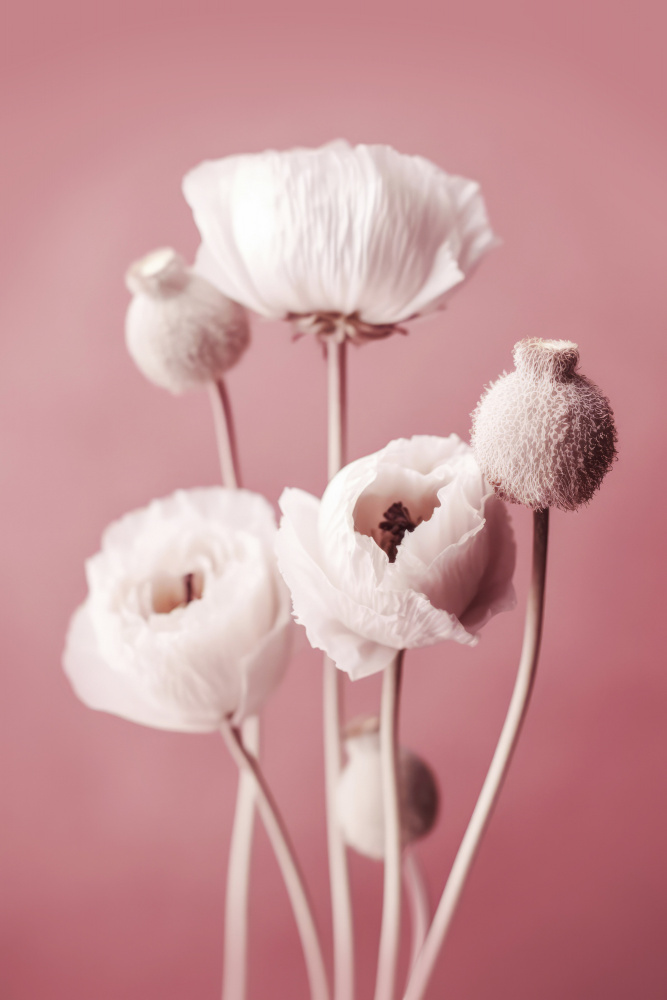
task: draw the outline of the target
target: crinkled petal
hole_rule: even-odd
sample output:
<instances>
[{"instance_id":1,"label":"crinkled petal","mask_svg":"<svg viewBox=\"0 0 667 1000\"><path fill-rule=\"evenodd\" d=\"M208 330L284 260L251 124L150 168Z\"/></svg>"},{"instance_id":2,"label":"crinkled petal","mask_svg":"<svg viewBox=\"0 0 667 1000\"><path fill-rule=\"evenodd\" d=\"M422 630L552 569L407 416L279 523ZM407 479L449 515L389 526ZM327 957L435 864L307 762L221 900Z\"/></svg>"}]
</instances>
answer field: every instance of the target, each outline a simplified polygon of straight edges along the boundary
<instances>
[{"instance_id":1,"label":"crinkled petal","mask_svg":"<svg viewBox=\"0 0 667 1000\"><path fill-rule=\"evenodd\" d=\"M319 514L319 531L323 564L328 576L342 589L353 591L363 603L372 603L372 593L381 582L388 589L405 589L401 568L405 551L414 549L422 535L427 537L428 562L432 561L434 553L450 542L432 538L432 523L438 518L440 536L448 530L452 540L458 539L463 529L459 529L448 509L433 511L443 479L447 484L462 463L468 463L479 484L482 476L467 446L455 435L445 438L419 434L410 439L397 439L376 453L350 463L337 474L324 491ZM386 554L372 539L389 505L396 499L406 504L414 520L429 519L414 532L405 536L395 564L390 568Z\"/></svg>"},{"instance_id":2,"label":"crinkled petal","mask_svg":"<svg viewBox=\"0 0 667 1000\"><path fill-rule=\"evenodd\" d=\"M362 321L376 325L393 324L441 305L445 295L461 281L494 242L477 184L448 175L424 158L399 154L389 146L355 146L339 141L315 150L301 149L233 157L201 164L186 176L183 188L201 234L203 247L197 259L197 269L230 297L264 315L276 318L327 312L358 315Z\"/></svg>"},{"instance_id":3,"label":"crinkled petal","mask_svg":"<svg viewBox=\"0 0 667 1000\"><path fill-rule=\"evenodd\" d=\"M439 491L440 504L434 511L431 521L419 526L400 546L395 564L403 583L425 593L436 607L444 608L458 617L467 608L476 592L489 557L489 546L493 544L485 530L485 521L481 511L468 503L460 480L455 480ZM430 559L415 558L416 553L426 556L426 547L420 535L432 527L427 539L431 542Z\"/></svg>"},{"instance_id":4,"label":"crinkled petal","mask_svg":"<svg viewBox=\"0 0 667 1000\"><path fill-rule=\"evenodd\" d=\"M354 514L357 499L377 476L377 464L374 460L351 462L335 476L326 489L318 508L317 533L320 541L319 557L328 576L340 589L352 591L361 603L372 603L378 579L382 576L386 562L386 556L371 539L360 535L355 529Z\"/></svg>"},{"instance_id":5,"label":"crinkled petal","mask_svg":"<svg viewBox=\"0 0 667 1000\"><path fill-rule=\"evenodd\" d=\"M496 614L513 609L516 604L516 596L512 580L516 559L516 546L509 516L505 504L493 495L487 495L485 499L484 514L490 539L490 554L485 571L479 583L477 591L472 601L461 616L462 622L469 631L476 633Z\"/></svg>"},{"instance_id":6,"label":"crinkled petal","mask_svg":"<svg viewBox=\"0 0 667 1000\"><path fill-rule=\"evenodd\" d=\"M271 307L262 297L238 247L233 215L237 177L250 157L234 156L215 161L205 161L186 175L183 181L183 193L193 212L195 222L201 234L204 248L198 255L195 266L198 271L219 287L225 295L263 315L271 315Z\"/></svg>"}]
</instances>

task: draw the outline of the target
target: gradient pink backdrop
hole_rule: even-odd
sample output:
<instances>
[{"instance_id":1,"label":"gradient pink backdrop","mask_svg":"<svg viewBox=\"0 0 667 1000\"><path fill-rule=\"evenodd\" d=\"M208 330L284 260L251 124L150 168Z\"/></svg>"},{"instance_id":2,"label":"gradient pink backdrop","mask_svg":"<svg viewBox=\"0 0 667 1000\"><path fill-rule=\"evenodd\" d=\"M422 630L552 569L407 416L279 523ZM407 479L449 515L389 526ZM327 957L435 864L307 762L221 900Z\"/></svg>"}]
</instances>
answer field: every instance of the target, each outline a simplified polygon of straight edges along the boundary
<instances>
[{"instance_id":1,"label":"gradient pink backdrop","mask_svg":"<svg viewBox=\"0 0 667 1000\"><path fill-rule=\"evenodd\" d=\"M368 452L403 434L466 432L482 385L510 364L512 343L529 334L579 341L584 369L609 394L617 414L620 458L597 499L578 515L554 515L544 653L525 733L429 995L469 1000L661 1000L667 995L666 700L664 613L666 138L663 3L526 2L314 4L126 2L40 2L5 8L3 74L3 278L0 298L3 684L1 701L2 851L0 994L5 1000L206 1000L219 995L223 886L235 780L220 739L160 733L86 710L72 695L59 666L67 620L85 592L82 566L109 520L175 488L216 482L214 441L205 394L175 400L147 384L133 368L123 344L124 267L152 247L169 243L191 256L198 238L179 189L182 173L205 157L321 143L335 137L390 144L482 181L493 223L504 242L445 313L413 326L411 333L354 352L351 365L351 457ZM408 656L402 723L403 740L432 760L444 791L444 822L419 852L439 893L477 793L507 704L520 643L522 602L516 613L493 620L476 650L445 645ZM253 349L230 378L246 483L275 501L285 484L320 491L324 482L325 379L319 350L279 324L257 324ZM265 718L266 768L302 856L323 927L328 931L321 770L319 657L304 647ZM252 890L252 999L306 997L305 975L285 894L262 832ZM370 995L379 920L380 866L353 857L362 1000ZM525 598L530 515L512 510L520 548L518 595ZM374 707L378 687L372 680L350 689L350 712Z\"/></svg>"}]
</instances>

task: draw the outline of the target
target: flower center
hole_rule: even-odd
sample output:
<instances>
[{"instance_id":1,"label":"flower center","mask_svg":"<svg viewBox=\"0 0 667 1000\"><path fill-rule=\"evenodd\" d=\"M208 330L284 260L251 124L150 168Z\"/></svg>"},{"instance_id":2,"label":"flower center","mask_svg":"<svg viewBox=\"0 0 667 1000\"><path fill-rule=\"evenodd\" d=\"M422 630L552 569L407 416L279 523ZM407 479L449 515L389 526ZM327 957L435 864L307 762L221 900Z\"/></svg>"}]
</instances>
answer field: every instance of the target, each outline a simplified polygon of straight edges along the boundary
<instances>
[{"instance_id":1,"label":"flower center","mask_svg":"<svg viewBox=\"0 0 667 1000\"><path fill-rule=\"evenodd\" d=\"M204 588L204 578L201 571L193 571L180 576L173 576L166 574L158 574L151 582L151 604L152 612L156 614L168 614L178 608L186 606L195 600L201 599Z\"/></svg>"},{"instance_id":2,"label":"flower center","mask_svg":"<svg viewBox=\"0 0 667 1000\"><path fill-rule=\"evenodd\" d=\"M378 524L381 534L378 543L387 554L390 564L396 561L398 547L401 543L406 532L414 531L418 523L412 521L408 508L400 501L396 501L383 513L383 520Z\"/></svg>"}]
</instances>

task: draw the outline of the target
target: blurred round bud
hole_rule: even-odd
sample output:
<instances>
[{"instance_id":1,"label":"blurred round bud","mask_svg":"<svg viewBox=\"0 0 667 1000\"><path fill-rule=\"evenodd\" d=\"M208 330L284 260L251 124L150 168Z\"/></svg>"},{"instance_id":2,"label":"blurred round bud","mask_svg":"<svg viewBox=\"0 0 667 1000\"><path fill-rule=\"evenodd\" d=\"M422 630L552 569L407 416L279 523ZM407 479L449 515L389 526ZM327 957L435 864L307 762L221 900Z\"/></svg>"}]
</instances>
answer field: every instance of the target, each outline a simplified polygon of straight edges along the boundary
<instances>
[{"instance_id":1,"label":"blurred round bud","mask_svg":"<svg viewBox=\"0 0 667 1000\"><path fill-rule=\"evenodd\" d=\"M353 721L346 729L345 746L349 759L340 776L337 792L337 815L346 843L361 854L377 860L384 858L385 840L379 730L378 720L375 716ZM429 833L434 826L438 815L439 795L434 775L428 766L408 749L399 748L398 772L402 843L404 847Z\"/></svg>"},{"instance_id":2,"label":"blurred round bud","mask_svg":"<svg viewBox=\"0 0 667 1000\"><path fill-rule=\"evenodd\" d=\"M577 345L568 341L529 338L516 344L513 352L516 370L502 376L486 390L472 415L471 443L478 462L489 483L502 499L539 510L552 507L571 511L590 500L614 461L616 434L610 402L589 379L575 371L580 357Z\"/></svg>"},{"instance_id":3,"label":"blurred round bud","mask_svg":"<svg viewBox=\"0 0 667 1000\"><path fill-rule=\"evenodd\" d=\"M249 343L249 326L244 308L226 297L212 284L186 267L184 259L169 247L153 251L132 265L126 275L126 285L134 295L126 316L126 341L129 352L140 370L150 381L176 394L215 380L236 363Z\"/></svg>"}]
</instances>

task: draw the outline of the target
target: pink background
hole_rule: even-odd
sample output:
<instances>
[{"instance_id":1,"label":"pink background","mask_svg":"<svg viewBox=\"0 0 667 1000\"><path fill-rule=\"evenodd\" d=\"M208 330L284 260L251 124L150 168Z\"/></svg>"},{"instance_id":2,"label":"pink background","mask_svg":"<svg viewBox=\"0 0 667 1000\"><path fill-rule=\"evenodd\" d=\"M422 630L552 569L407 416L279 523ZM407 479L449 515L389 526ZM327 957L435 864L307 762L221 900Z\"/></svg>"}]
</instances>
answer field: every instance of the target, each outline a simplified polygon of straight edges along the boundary
<instances>
[{"instance_id":1,"label":"pink background","mask_svg":"<svg viewBox=\"0 0 667 1000\"><path fill-rule=\"evenodd\" d=\"M192 256L198 238L179 188L182 173L205 157L321 143L335 137L390 144L482 181L493 225L505 241L443 315L413 326L411 333L354 352L351 363L351 457L417 432L465 435L481 386L511 364L511 346L521 336L568 337L580 343L583 368L613 400L619 430L619 461L588 510L554 517L544 652L526 731L429 994L467 1000L657 1000L667 995L665 790L667 681L664 666L664 445L666 200L664 17L660 0L525 2L315 4L252 2L243 5L119 0L105 4L43 1L10 8L4 74L3 257L0 314L3 671L0 734L3 804L0 993L7 1000L205 1000L219 995L223 887L235 778L220 739L154 732L84 708L73 698L59 665L67 619L85 593L82 565L110 520L176 488L216 482L214 442L205 394L175 400L151 386L134 370L123 344L124 267L144 251L169 243ZM401 730L404 741L433 762L446 798L442 824L419 851L438 893L480 786L506 707L520 644L521 609L493 621L476 650L446 645L408 656ZM247 485L276 500L284 484L320 491L324 482L325 378L319 350L280 324L257 324L253 349L230 378ZM319 656L304 647L265 717L266 768L299 848L324 930L328 933L321 769ZM252 886L252 998L304 998L305 975L282 884L262 832ZM362 1000L370 996L379 919L380 866L353 857ZM525 597L530 515L515 508L520 601ZM369 680L350 689L350 712L374 707L378 684Z\"/></svg>"}]
</instances>

